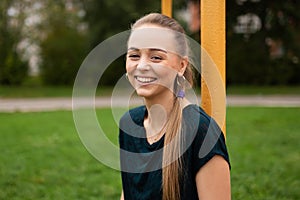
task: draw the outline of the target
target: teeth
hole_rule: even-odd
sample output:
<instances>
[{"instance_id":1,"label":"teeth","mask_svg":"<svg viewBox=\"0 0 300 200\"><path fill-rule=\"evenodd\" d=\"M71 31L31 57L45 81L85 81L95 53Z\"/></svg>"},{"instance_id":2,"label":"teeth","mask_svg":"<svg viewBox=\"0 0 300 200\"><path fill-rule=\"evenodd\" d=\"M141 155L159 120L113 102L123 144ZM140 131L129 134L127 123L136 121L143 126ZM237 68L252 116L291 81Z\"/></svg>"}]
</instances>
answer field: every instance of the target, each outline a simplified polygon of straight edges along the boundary
<instances>
[{"instance_id":1,"label":"teeth","mask_svg":"<svg viewBox=\"0 0 300 200\"><path fill-rule=\"evenodd\" d=\"M144 83L148 83L152 82L156 80L155 78L145 77L136 77L136 81L137 80L140 82Z\"/></svg>"}]
</instances>

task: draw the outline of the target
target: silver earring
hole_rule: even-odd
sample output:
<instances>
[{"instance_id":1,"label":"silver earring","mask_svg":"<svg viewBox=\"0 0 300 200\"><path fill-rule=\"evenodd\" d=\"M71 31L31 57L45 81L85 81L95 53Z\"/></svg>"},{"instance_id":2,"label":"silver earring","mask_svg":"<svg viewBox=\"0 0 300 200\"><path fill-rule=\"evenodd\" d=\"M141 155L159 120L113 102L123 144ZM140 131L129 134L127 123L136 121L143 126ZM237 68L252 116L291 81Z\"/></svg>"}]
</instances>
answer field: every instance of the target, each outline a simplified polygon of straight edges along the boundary
<instances>
[{"instance_id":1,"label":"silver earring","mask_svg":"<svg viewBox=\"0 0 300 200\"><path fill-rule=\"evenodd\" d=\"M186 78L183 76L181 76L177 75L177 80L176 78L177 82L177 85L182 88L184 88L186 83Z\"/></svg>"},{"instance_id":2,"label":"silver earring","mask_svg":"<svg viewBox=\"0 0 300 200\"><path fill-rule=\"evenodd\" d=\"M126 73L125 76L127 80L129 80L128 77L128 73Z\"/></svg>"},{"instance_id":3,"label":"silver earring","mask_svg":"<svg viewBox=\"0 0 300 200\"><path fill-rule=\"evenodd\" d=\"M184 98L185 96L185 86L186 80L184 76L179 76L178 74L176 78L177 86L177 90L176 97L180 98Z\"/></svg>"}]
</instances>

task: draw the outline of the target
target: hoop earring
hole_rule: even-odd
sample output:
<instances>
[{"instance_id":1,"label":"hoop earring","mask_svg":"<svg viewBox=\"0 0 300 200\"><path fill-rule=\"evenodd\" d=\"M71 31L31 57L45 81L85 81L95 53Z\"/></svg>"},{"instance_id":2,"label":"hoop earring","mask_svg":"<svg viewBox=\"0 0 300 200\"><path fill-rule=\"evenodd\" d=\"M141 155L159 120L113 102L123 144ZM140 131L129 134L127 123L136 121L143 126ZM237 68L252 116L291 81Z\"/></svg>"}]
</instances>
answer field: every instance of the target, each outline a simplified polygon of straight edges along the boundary
<instances>
[{"instance_id":1,"label":"hoop earring","mask_svg":"<svg viewBox=\"0 0 300 200\"><path fill-rule=\"evenodd\" d=\"M185 96L185 84L186 80L184 76L181 76L177 75L176 80L177 86L177 90L176 97L178 98L182 98L182 100Z\"/></svg>"},{"instance_id":2,"label":"hoop earring","mask_svg":"<svg viewBox=\"0 0 300 200\"><path fill-rule=\"evenodd\" d=\"M177 75L176 82L177 80L177 85L182 88L184 88L186 80L187 79L183 76L181 76Z\"/></svg>"}]
</instances>

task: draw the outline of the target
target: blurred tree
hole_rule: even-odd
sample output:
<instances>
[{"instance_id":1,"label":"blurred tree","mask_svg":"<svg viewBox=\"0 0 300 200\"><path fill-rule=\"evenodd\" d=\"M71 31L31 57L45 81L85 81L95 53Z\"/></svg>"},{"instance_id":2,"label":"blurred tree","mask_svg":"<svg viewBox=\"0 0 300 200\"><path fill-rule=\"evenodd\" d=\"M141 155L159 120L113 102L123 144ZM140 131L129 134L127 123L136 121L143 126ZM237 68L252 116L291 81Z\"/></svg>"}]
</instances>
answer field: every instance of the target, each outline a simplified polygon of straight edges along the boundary
<instances>
[{"instance_id":1,"label":"blurred tree","mask_svg":"<svg viewBox=\"0 0 300 200\"><path fill-rule=\"evenodd\" d=\"M41 51L42 62L41 69L41 73L43 80L46 84L57 85L68 85L73 84L75 78L78 70L81 64L86 53L86 39L71 28L66 26L60 22L58 25L52 25L56 28L48 33L46 38L42 41L41 45L42 53Z\"/></svg>"},{"instance_id":2,"label":"blurred tree","mask_svg":"<svg viewBox=\"0 0 300 200\"><path fill-rule=\"evenodd\" d=\"M24 23L25 18L20 11L24 5L21 1L13 0L2 0L0 4L0 84L7 85L17 85L21 84L26 77L28 72L28 63L22 59L17 47L21 39L22 24Z\"/></svg>"},{"instance_id":3,"label":"blurred tree","mask_svg":"<svg viewBox=\"0 0 300 200\"><path fill-rule=\"evenodd\" d=\"M267 33L266 43L269 48L270 61L271 65L269 69L270 72L274 78L271 83L280 84L291 84L300 83L299 75L300 73L300 17L299 8L300 10L300 2L295 0L291 0L283 1L276 3L274 1L268 0L266 4L265 28Z\"/></svg>"},{"instance_id":4,"label":"blurred tree","mask_svg":"<svg viewBox=\"0 0 300 200\"><path fill-rule=\"evenodd\" d=\"M298 11L300 8L300 3L295 0L282 1L260 0L227 0L227 76L228 84L283 84L300 83L300 80L294 75L300 72L299 54L300 40L300 32L299 28L300 16Z\"/></svg>"},{"instance_id":5,"label":"blurred tree","mask_svg":"<svg viewBox=\"0 0 300 200\"><path fill-rule=\"evenodd\" d=\"M41 28L44 37L41 41L40 45L41 49L41 74L43 79L46 84L59 85L65 85L72 84L76 76L78 70L87 52L88 41L86 36L87 34L82 19L84 12L81 8L80 2L73 0L58 0L54 2L50 0L48 1L44 1L44 10L43 14L44 22Z\"/></svg>"}]
</instances>

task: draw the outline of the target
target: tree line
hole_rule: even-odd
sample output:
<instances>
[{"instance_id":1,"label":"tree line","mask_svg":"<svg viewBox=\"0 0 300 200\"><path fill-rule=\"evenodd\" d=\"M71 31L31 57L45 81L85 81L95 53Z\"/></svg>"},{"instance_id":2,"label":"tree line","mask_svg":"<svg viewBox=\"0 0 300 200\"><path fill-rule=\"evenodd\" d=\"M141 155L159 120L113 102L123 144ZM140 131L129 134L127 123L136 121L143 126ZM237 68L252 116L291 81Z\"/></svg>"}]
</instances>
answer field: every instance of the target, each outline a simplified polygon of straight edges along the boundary
<instances>
[{"instance_id":1,"label":"tree line","mask_svg":"<svg viewBox=\"0 0 300 200\"><path fill-rule=\"evenodd\" d=\"M128 0L124 1L114 0L33 0L29 1L17 0L2 0L0 4L0 85L21 85L27 80L29 76L38 75L44 84L57 85L72 85L78 70L83 60L94 47L109 37L126 30L130 30L130 24L143 15L150 12L160 12L160 1L146 0L142 1L136 0ZM266 85L285 84L299 84L300 66L300 29L299 25L300 21L300 3L295 0L278 1L264 0L226 0L227 65L227 84L262 84ZM100 84L107 85L112 85L125 73L124 58L119 58L105 71L105 75L100 79ZM188 11L188 0L183 0L174 1L174 18L180 21L187 30L187 34L199 41L200 30L194 32L190 30L186 18Z\"/></svg>"}]
</instances>

